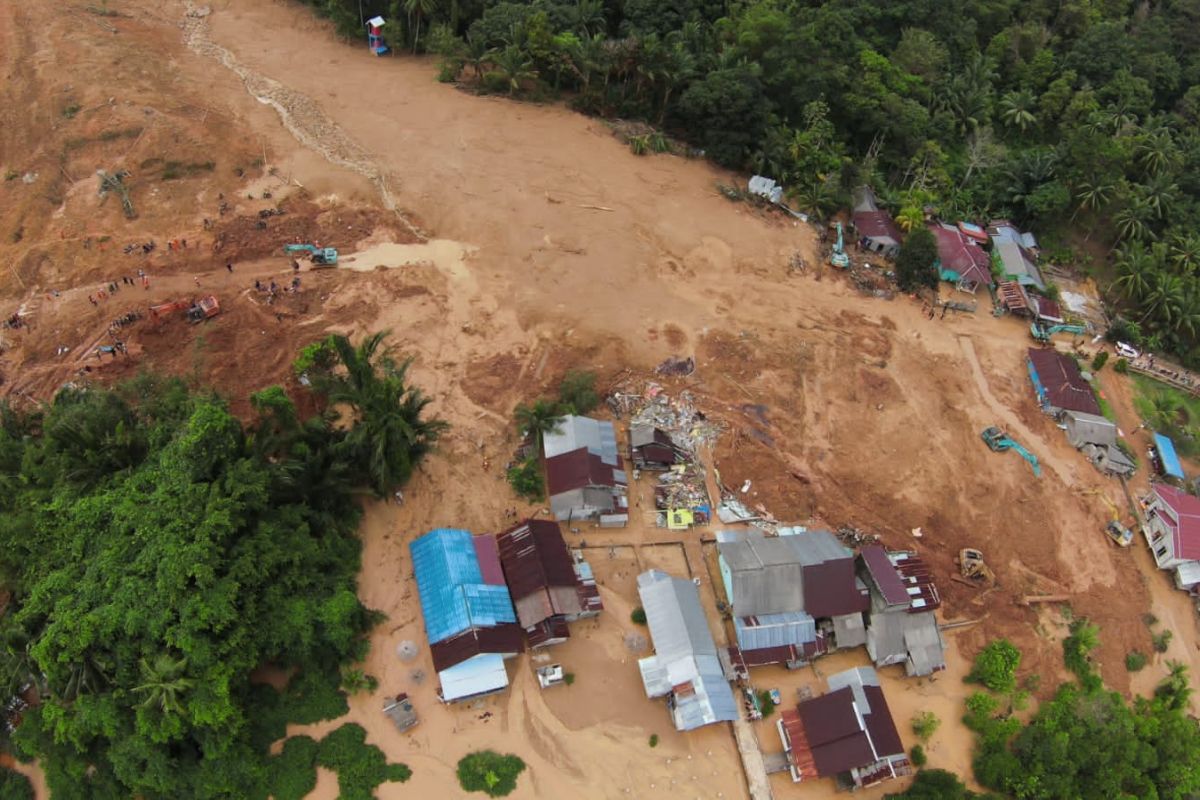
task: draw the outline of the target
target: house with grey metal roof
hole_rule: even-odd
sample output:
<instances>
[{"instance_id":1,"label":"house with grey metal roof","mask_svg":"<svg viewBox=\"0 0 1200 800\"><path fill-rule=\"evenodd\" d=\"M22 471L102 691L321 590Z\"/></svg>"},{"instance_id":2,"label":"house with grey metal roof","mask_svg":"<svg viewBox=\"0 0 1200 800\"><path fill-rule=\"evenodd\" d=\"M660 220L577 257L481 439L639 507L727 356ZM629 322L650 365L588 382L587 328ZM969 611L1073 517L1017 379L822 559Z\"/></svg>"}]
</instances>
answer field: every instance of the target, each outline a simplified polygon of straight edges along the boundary
<instances>
[{"instance_id":1,"label":"house with grey metal roof","mask_svg":"<svg viewBox=\"0 0 1200 800\"><path fill-rule=\"evenodd\" d=\"M1076 448L1081 448L1087 443L1106 446L1115 445L1117 438L1117 429L1115 423L1102 416L1078 411L1068 410L1063 413L1062 421L1066 428L1066 432L1069 443Z\"/></svg>"},{"instance_id":2,"label":"house with grey metal roof","mask_svg":"<svg viewBox=\"0 0 1200 800\"><path fill-rule=\"evenodd\" d=\"M853 553L827 531L810 532L800 528L779 530L790 535L768 536L754 530L718 534L718 562L726 592L730 602L740 652L735 659L750 665L772 663L803 664L833 648L854 647L865 643L866 633L862 615L869 605L866 587L855 576Z\"/></svg>"},{"instance_id":3,"label":"house with grey metal roof","mask_svg":"<svg viewBox=\"0 0 1200 800\"><path fill-rule=\"evenodd\" d=\"M615 429L612 423L576 415L569 415L562 418L556 430L543 435L543 449L546 460L584 448L591 454L599 457L603 464L620 469L620 463Z\"/></svg>"},{"instance_id":4,"label":"house with grey metal roof","mask_svg":"<svg viewBox=\"0 0 1200 800\"><path fill-rule=\"evenodd\" d=\"M655 651L655 655L639 660L638 664L647 696L651 698L667 697L672 719L678 730L686 731L712 723L739 719L738 707L721 665L696 586L692 581L673 577L656 569L638 575L638 591Z\"/></svg>"},{"instance_id":5,"label":"house with grey metal roof","mask_svg":"<svg viewBox=\"0 0 1200 800\"><path fill-rule=\"evenodd\" d=\"M908 676L924 676L945 668L944 645L934 612L940 605L940 596L930 570L923 560L912 552L889 552L879 545L870 545L863 548L858 558L858 573L870 590L870 609L867 614L865 647L877 667L904 663Z\"/></svg>"},{"instance_id":6,"label":"house with grey metal roof","mask_svg":"<svg viewBox=\"0 0 1200 800\"><path fill-rule=\"evenodd\" d=\"M1032 286L1042 291L1046 290L1046 284L1037 265L1036 243L1031 234L1024 234L1006 220L998 220L989 225L988 232L991 240L993 255L1003 274L1024 286Z\"/></svg>"}]
</instances>

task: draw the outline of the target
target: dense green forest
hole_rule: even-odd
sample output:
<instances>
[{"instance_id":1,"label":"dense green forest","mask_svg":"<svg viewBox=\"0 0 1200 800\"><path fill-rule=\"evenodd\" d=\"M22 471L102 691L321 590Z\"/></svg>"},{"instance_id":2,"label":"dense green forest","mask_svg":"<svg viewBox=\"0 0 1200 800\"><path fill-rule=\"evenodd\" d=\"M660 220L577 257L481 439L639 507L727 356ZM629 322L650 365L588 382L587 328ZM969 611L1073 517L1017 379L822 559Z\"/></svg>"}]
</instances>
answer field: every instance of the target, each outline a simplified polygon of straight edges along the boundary
<instances>
[{"instance_id":1,"label":"dense green forest","mask_svg":"<svg viewBox=\"0 0 1200 800\"><path fill-rule=\"evenodd\" d=\"M664 129L725 166L767 174L786 184L792 203L823 216L846 204L851 188L864 181L874 185L905 230L918 226L927 206L949 220L1006 217L1034 228L1052 261L1078 264L1116 278L1112 298L1128 307L1127 335L1200 364L1200 130L1200 0L1130 2L1118 0L967 0L959 3L767 0L533 0L529 3L462 0L312 0L347 35L363 36L360 18L382 13L394 52L438 52L445 80L463 80L483 90L538 99L563 97L584 113L641 120Z\"/></svg>"},{"instance_id":2,"label":"dense green forest","mask_svg":"<svg viewBox=\"0 0 1200 800\"><path fill-rule=\"evenodd\" d=\"M409 771L363 743L361 729L349 725L317 744L307 738L271 758L267 748L285 735L285 725L337 717L347 710L341 667L366 656L367 632L380 616L361 605L356 593L360 556L357 492L385 493L404 481L445 425L423 416L427 398L404 381L407 364L391 360L379 334L356 346L336 335L306 348L296 366L312 389L304 404L319 410L304 420L280 386L253 394L254 419L246 423L232 415L223 399L173 380L144 376L114 389L65 389L44 409L22 413L0 406L0 581L7 602L0 620L0 675L4 696L37 694L7 744L19 758L38 757L56 798L301 798L315 781L315 762L343 771L343 797L366 797L381 780L406 780ZM283 692L250 678L262 666L291 676Z\"/></svg>"}]
</instances>

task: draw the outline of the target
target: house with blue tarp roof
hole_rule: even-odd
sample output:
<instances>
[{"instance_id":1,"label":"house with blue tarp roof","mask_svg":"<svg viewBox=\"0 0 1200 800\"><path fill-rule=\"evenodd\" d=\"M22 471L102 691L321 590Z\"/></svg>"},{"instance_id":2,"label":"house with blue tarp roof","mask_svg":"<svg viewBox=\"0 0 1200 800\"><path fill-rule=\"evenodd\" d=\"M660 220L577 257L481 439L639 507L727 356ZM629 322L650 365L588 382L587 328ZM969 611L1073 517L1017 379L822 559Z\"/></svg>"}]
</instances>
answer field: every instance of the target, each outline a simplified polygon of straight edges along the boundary
<instances>
[{"instance_id":1,"label":"house with blue tarp roof","mask_svg":"<svg viewBox=\"0 0 1200 800\"><path fill-rule=\"evenodd\" d=\"M447 703L503 690L509 684L503 660L524 650L523 636L501 568L495 537L477 536L463 529L442 528L433 530L409 543L424 622L435 666L440 676L442 697Z\"/></svg>"},{"instance_id":2,"label":"house with blue tarp roof","mask_svg":"<svg viewBox=\"0 0 1200 800\"><path fill-rule=\"evenodd\" d=\"M1153 433L1154 443L1164 474L1183 480L1185 476L1183 469L1171 439L1159 433Z\"/></svg>"}]
</instances>

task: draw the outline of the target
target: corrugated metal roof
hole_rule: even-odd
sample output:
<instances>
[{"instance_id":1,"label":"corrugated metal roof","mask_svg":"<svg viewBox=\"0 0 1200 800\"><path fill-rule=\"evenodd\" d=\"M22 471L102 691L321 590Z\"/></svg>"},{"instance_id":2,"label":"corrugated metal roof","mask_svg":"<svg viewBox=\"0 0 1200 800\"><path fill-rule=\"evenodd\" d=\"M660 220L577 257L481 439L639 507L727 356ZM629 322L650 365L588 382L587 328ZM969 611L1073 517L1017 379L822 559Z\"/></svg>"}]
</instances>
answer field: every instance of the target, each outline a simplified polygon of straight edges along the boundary
<instances>
[{"instance_id":1,"label":"corrugated metal roof","mask_svg":"<svg viewBox=\"0 0 1200 800\"><path fill-rule=\"evenodd\" d=\"M815 642L817 637L815 619L805 612L790 612L786 613L734 618L735 632L739 647L743 650L753 650L791 645L799 646L807 642Z\"/></svg>"},{"instance_id":2,"label":"corrugated metal roof","mask_svg":"<svg viewBox=\"0 0 1200 800\"><path fill-rule=\"evenodd\" d=\"M1051 348L1029 348L1027 352L1028 358L1045 393L1046 401L1053 408L1078 411L1100 416L1101 410L1090 385L1082 376L1079 367L1072 358Z\"/></svg>"},{"instance_id":3,"label":"corrugated metal roof","mask_svg":"<svg viewBox=\"0 0 1200 800\"><path fill-rule=\"evenodd\" d=\"M551 457L546 460L547 490L551 496L590 486L615 487L619 484L626 485L627 480L623 472L603 462L601 458L587 449L582 447Z\"/></svg>"},{"instance_id":4,"label":"corrugated metal roof","mask_svg":"<svg viewBox=\"0 0 1200 800\"><path fill-rule=\"evenodd\" d=\"M907 655L906 671L909 676L924 676L946 668L944 646L935 616L931 613L923 614L907 614L904 623L904 644Z\"/></svg>"},{"instance_id":5,"label":"corrugated metal roof","mask_svg":"<svg viewBox=\"0 0 1200 800\"><path fill-rule=\"evenodd\" d=\"M853 559L853 551L842 545L830 531L824 530L819 530L787 537L783 539L794 548L801 563L808 566L844 559Z\"/></svg>"},{"instance_id":6,"label":"corrugated metal roof","mask_svg":"<svg viewBox=\"0 0 1200 800\"><path fill-rule=\"evenodd\" d=\"M808 700L800 704L798 710L806 739L819 775L829 777L855 768L873 764L877 760L861 720L855 708L855 696L850 688L839 688L819 697Z\"/></svg>"},{"instance_id":7,"label":"corrugated metal roof","mask_svg":"<svg viewBox=\"0 0 1200 800\"><path fill-rule=\"evenodd\" d=\"M910 601L902 581L895 567L882 546L876 545L869 545L862 548L860 555L867 571L883 599L889 605L894 606L898 605L907 606Z\"/></svg>"},{"instance_id":8,"label":"corrugated metal roof","mask_svg":"<svg viewBox=\"0 0 1200 800\"><path fill-rule=\"evenodd\" d=\"M611 422L597 420L580 416L571 415L563 418L558 432L546 433L543 438L544 455L547 459L570 452L582 447L600 458L606 464L613 467L620 467L615 428Z\"/></svg>"},{"instance_id":9,"label":"corrugated metal roof","mask_svg":"<svg viewBox=\"0 0 1200 800\"><path fill-rule=\"evenodd\" d=\"M723 674L715 645L704 614L697 588L691 581L673 577L653 569L638 576L638 589L655 649L655 656L638 661L647 695L653 697L671 693L674 699L673 718L677 728L687 730L717 721L730 721L738 718L737 704Z\"/></svg>"},{"instance_id":10,"label":"corrugated metal roof","mask_svg":"<svg viewBox=\"0 0 1200 800\"><path fill-rule=\"evenodd\" d=\"M1153 436L1153 440L1163 467L1164 472L1169 476L1184 479L1185 475L1172 441L1164 435L1156 432Z\"/></svg>"},{"instance_id":11,"label":"corrugated metal roof","mask_svg":"<svg viewBox=\"0 0 1200 800\"><path fill-rule=\"evenodd\" d=\"M430 650L435 669L443 670L469 659L481 653L492 653L511 655L524 651L524 640L522 628L514 622L491 627L472 629L432 644Z\"/></svg>"},{"instance_id":12,"label":"corrugated metal roof","mask_svg":"<svg viewBox=\"0 0 1200 800\"><path fill-rule=\"evenodd\" d=\"M910 616L906 610L888 612L874 613L870 615L866 644L869 655L877 666L885 666L904 662L907 658L907 650L904 639L905 619Z\"/></svg>"},{"instance_id":13,"label":"corrugated metal roof","mask_svg":"<svg viewBox=\"0 0 1200 800\"><path fill-rule=\"evenodd\" d=\"M1115 424L1102 416L1076 411L1066 411L1064 417L1068 441L1074 447L1078 448L1090 443L1105 446L1114 445L1117 437L1117 429Z\"/></svg>"},{"instance_id":14,"label":"corrugated metal roof","mask_svg":"<svg viewBox=\"0 0 1200 800\"><path fill-rule=\"evenodd\" d=\"M438 672L443 698L446 702L501 690L508 686L508 677L503 657L495 654L482 654Z\"/></svg>"},{"instance_id":15,"label":"corrugated metal roof","mask_svg":"<svg viewBox=\"0 0 1200 800\"><path fill-rule=\"evenodd\" d=\"M430 642L435 643L475 626L486 626L517 622L507 587L503 585L490 585L485 582L472 535L463 529L437 529L409 543L427 635Z\"/></svg>"},{"instance_id":16,"label":"corrugated metal roof","mask_svg":"<svg viewBox=\"0 0 1200 800\"><path fill-rule=\"evenodd\" d=\"M696 654L716 654L716 648L700 600L697 588L692 581L674 577L656 570L651 570L638 575L638 591L656 652L660 658L668 661L674 658Z\"/></svg>"}]
</instances>

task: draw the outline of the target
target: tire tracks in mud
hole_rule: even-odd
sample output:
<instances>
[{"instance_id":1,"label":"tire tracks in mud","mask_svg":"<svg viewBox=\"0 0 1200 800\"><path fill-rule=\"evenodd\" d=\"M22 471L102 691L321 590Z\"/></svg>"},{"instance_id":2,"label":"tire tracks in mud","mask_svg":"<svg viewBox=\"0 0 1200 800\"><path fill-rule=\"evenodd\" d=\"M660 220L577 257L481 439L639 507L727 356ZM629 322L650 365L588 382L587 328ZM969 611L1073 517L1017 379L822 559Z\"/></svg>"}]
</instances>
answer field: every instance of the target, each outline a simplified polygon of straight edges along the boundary
<instances>
[{"instance_id":1,"label":"tire tracks in mud","mask_svg":"<svg viewBox=\"0 0 1200 800\"><path fill-rule=\"evenodd\" d=\"M187 47L195 53L215 60L238 76L242 81L248 93L258 101L274 108L286 130L303 146L319 154L332 164L348 169L368 179L376 187L385 208L395 214L408 230L423 241L428 240L428 235L405 216L396 203L392 191L392 178L385 170L381 169L372 155L323 112L314 99L271 78L262 75L241 63L231 51L213 42L209 35L208 17L211 9L189 3L181 26Z\"/></svg>"}]
</instances>

